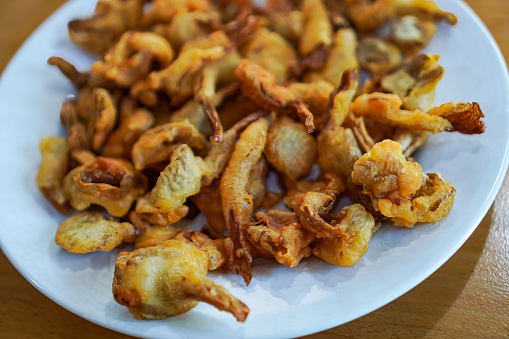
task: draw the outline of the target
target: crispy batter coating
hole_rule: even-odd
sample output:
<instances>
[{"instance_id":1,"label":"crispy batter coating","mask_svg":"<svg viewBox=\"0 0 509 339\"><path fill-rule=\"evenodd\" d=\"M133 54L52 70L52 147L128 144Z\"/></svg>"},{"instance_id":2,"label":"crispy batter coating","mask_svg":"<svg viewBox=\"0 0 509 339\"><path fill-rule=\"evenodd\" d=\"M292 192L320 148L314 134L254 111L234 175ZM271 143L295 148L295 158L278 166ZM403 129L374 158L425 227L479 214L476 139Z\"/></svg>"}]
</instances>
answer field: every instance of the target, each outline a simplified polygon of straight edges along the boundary
<instances>
[{"instance_id":1,"label":"crispy batter coating","mask_svg":"<svg viewBox=\"0 0 509 339\"><path fill-rule=\"evenodd\" d=\"M353 265L358 262L368 249L368 244L374 233L378 230L380 223L376 223L372 215L360 204L356 204L346 207L332 218L331 224L336 227L342 230L345 234L335 237L318 238L313 244L313 254L321 258L329 263L343 267L348 267Z\"/></svg>"},{"instance_id":2,"label":"crispy batter coating","mask_svg":"<svg viewBox=\"0 0 509 339\"><path fill-rule=\"evenodd\" d=\"M206 277L207 271L207 254L195 246L178 240L169 240L162 245L138 249L133 252L122 252L119 256L116 263L112 287L114 298L120 304L126 306L136 319L161 319L178 315L186 312L195 307L198 301L203 301L211 304L217 308L231 313L240 321L244 321L249 313L249 309L222 287Z\"/></svg>"},{"instance_id":3,"label":"crispy batter coating","mask_svg":"<svg viewBox=\"0 0 509 339\"><path fill-rule=\"evenodd\" d=\"M245 232L249 224L254 207L253 196L248 192L250 172L258 163L262 156L262 152L265 146L267 136L268 124L266 119L262 118L250 124L241 135L226 167L221 178L220 188L223 210L223 214L225 218L228 234L228 238L224 240L228 258L228 268L234 272L242 275L247 285L250 281L252 277L250 267L252 260L252 256L249 244L246 238Z\"/></svg>"},{"instance_id":4,"label":"crispy batter coating","mask_svg":"<svg viewBox=\"0 0 509 339\"><path fill-rule=\"evenodd\" d=\"M336 32L332 42L330 54L326 62L322 67L304 74L303 79L306 82L311 82L319 80L324 80L336 87L341 83L341 76L345 70L358 67L358 62L356 52L357 44L357 37L355 31L349 28L345 28L339 30Z\"/></svg>"},{"instance_id":5,"label":"crispy batter coating","mask_svg":"<svg viewBox=\"0 0 509 339\"><path fill-rule=\"evenodd\" d=\"M453 14L449 12L443 10L438 7L434 1L430 0L394 0L397 15L401 16L408 15L413 15L418 17L424 20L437 21L444 21L451 25L455 25L457 22L457 17Z\"/></svg>"},{"instance_id":6,"label":"crispy batter coating","mask_svg":"<svg viewBox=\"0 0 509 339\"><path fill-rule=\"evenodd\" d=\"M297 113L300 119L304 121L307 130L310 134L314 130L313 115L301 100L285 87L277 85L275 78L272 74L268 72L258 65L246 59L242 59L239 63L235 73L240 85L242 93L260 107L269 111L275 111L283 113Z\"/></svg>"},{"instance_id":7,"label":"crispy batter coating","mask_svg":"<svg viewBox=\"0 0 509 339\"><path fill-rule=\"evenodd\" d=\"M318 80L309 83L297 82L293 83L288 86L288 90L294 94L297 98L301 99L313 114L316 130L321 130L329 117L326 114L329 102L329 98L335 87L327 81L322 80Z\"/></svg>"},{"instance_id":8,"label":"crispy batter coating","mask_svg":"<svg viewBox=\"0 0 509 339\"><path fill-rule=\"evenodd\" d=\"M96 61L91 67L91 77L102 79L94 81L113 81L119 87L124 88L128 88L138 81L144 79L153 68L155 63L158 67L165 68L170 65L174 57L174 53L168 41L162 37L154 33L148 32L135 32L129 31L124 33L114 47L105 54L102 60Z\"/></svg>"},{"instance_id":9,"label":"crispy batter coating","mask_svg":"<svg viewBox=\"0 0 509 339\"><path fill-rule=\"evenodd\" d=\"M115 127L117 120L117 114L118 114L115 101L110 93L105 89L98 88L93 90L94 101L95 105L93 113L89 116L90 118L88 124L88 133L91 138L91 145L93 150L96 151L103 145L109 135Z\"/></svg>"},{"instance_id":10,"label":"crispy batter coating","mask_svg":"<svg viewBox=\"0 0 509 339\"><path fill-rule=\"evenodd\" d=\"M182 229L169 225L153 225L145 229L136 239L134 245L135 250L140 248L156 246L161 244L166 241L173 239L177 236L178 233L182 231ZM133 211L132 213L137 213Z\"/></svg>"},{"instance_id":11,"label":"crispy batter coating","mask_svg":"<svg viewBox=\"0 0 509 339\"><path fill-rule=\"evenodd\" d=\"M118 220L112 218L108 219L104 218L102 212L92 211L86 211L75 214L61 223L56 233L55 242L67 251L75 253L87 253L100 251L109 252L119 245L124 242L132 242L136 237L136 230L130 223L124 222L118 222Z\"/></svg>"},{"instance_id":12,"label":"crispy batter coating","mask_svg":"<svg viewBox=\"0 0 509 339\"><path fill-rule=\"evenodd\" d=\"M204 66L213 61L223 58L225 54L224 47L217 46L208 49L192 48L186 50L179 54L177 58L166 68L160 71L150 73L145 83L148 88L154 90L163 90L170 96L172 105L179 105L190 99L193 95L194 86L200 73Z\"/></svg>"},{"instance_id":13,"label":"crispy batter coating","mask_svg":"<svg viewBox=\"0 0 509 339\"><path fill-rule=\"evenodd\" d=\"M456 191L453 185L443 180L441 173L429 173L425 178L423 184L411 200L407 199L399 203L395 203L389 199L381 199L378 204L380 211L384 216L388 217L398 226L412 227L418 222L436 222L446 217L452 208Z\"/></svg>"},{"instance_id":14,"label":"crispy batter coating","mask_svg":"<svg viewBox=\"0 0 509 339\"><path fill-rule=\"evenodd\" d=\"M358 71L355 69L348 69L343 74L342 81L337 90L331 94L331 101L328 110L328 114L324 115L328 118L324 127L317 137L317 156L318 163L323 173L332 173L344 179L350 192L354 190L351 180L351 173L354 163L362 154L354 135L351 129L342 127L344 121L348 115L351 103L358 87Z\"/></svg>"},{"instance_id":15,"label":"crispy batter coating","mask_svg":"<svg viewBox=\"0 0 509 339\"><path fill-rule=\"evenodd\" d=\"M188 12L180 12L175 14L167 27L161 32L168 40L175 49L180 50L185 43L194 39L205 36L209 33L207 26L218 26L220 18L218 12L208 11L190 11Z\"/></svg>"},{"instance_id":16,"label":"crispy batter coating","mask_svg":"<svg viewBox=\"0 0 509 339\"><path fill-rule=\"evenodd\" d=\"M54 57L50 57L47 61L48 65L56 66L61 72L75 87L75 88L80 89L84 87L88 83L89 79L89 73L82 73L78 71L74 65L64 59L60 57Z\"/></svg>"},{"instance_id":17,"label":"crispy batter coating","mask_svg":"<svg viewBox=\"0 0 509 339\"><path fill-rule=\"evenodd\" d=\"M224 245L224 239L217 239L213 240L206 235L200 232L191 230L182 230L174 239L192 244L196 246L207 253L208 261L208 270L214 270L218 269L223 270L226 263L226 253Z\"/></svg>"},{"instance_id":18,"label":"crispy batter coating","mask_svg":"<svg viewBox=\"0 0 509 339\"><path fill-rule=\"evenodd\" d=\"M252 34L241 48L240 51L242 57L257 64L274 76L277 84L283 84L291 78L293 71L297 64L297 55L293 47L281 36L277 33L271 31L264 27L260 27Z\"/></svg>"},{"instance_id":19,"label":"crispy batter coating","mask_svg":"<svg viewBox=\"0 0 509 339\"><path fill-rule=\"evenodd\" d=\"M149 111L140 107L131 115L125 118L113 132L109 136L102 150L102 155L109 157L122 158L130 160L131 158L132 148L142 134L150 129L154 124L155 120L153 114Z\"/></svg>"},{"instance_id":20,"label":"crispy batter coating","mask_svg":"<svg viewBox=\"0 0 509 339\"><path fill-rule=\"evenodd\" d=\"M177 147L185 143L198 155L203 156L208 152L208 143L205 137L199 133L195 126L185 121L183 122L174 122L154 127L144 132L134 144L132 148L132 160L135 167L140 170L152 165L156 165L162 162L166 164Z\"/></svg>"},{"instance_id":21,"label":"crispy batter coating","mask_svg":"<svg viewBox=\"0 0 509 339\"><path fill-rule=\"evenodd\" d=\"M364 206L369 210L379 211L379 201L383 199L389 200L396 204L402 201L410 199L412 195L416 193L422 185L423 181L423 175L421 166L417 163L408 161L403 156L400 143L390 140L385 140L374 145L370 152L367 153L357 160L353 168L352 179L355 184L361 186L361 193L370 196L372 207Z\"/></svg>"},{"instance_id":22,"label":"crispy batter coating","mask_svg":"<svg viewBox=\"0 0 509 339\"><path fill-rule=\"evenodd\" d=\"M138 200L136 207L136 212L141 213L164 213L168 215L168 219L172 222L176 222L186 215L188 211L188 207L184 205L187 198L199 192L201 187L201 179L203 175L203 159L195 156L189 145L183 144L176 148L171 157L170 162L160 174L154 187L150 193Z\"/></svg>"},{"instance_id":23,"label":"crispy batter coating","mask_svg":"<svg viewBox=\"0 0 509 339\"><path fill-rule=\"evenodd\" d=\"M357 56L358 56L360 66L374 75L380 75L388 72L392 70L401 63L402 59L401 51L398 46L389 41L387 41L377 37L368 37L359 41Z\"/></svg>"},{"instance_id":24,"label":"crispy batter coating","mask_svg":"<svg viewBox=\"0 0 509 339\"><path fill-rule=\"evenodd\" d=\"M293 183L310 172L311 168L315 161L316 153L316 146L314 138L308 133L303 125L294 121L285 115L281 115L270 127L268 132L267 141L264 152L269 162L283 177L286 187L290 187Z\"/></svg>"},{"instance_id":25,"label":"crispy batter coating","mask_svg":"<svg viewBox=\"0 0 509 339\"><path fill-rule=\"evenodd\" d=\"M297 266L302 259L311 256L311 248L309 245L315 238L314 234L308 231L302 227L295 213L276 209L272 209L265 212L260 212L256 213L255 218L247 229L247 238L260 254L269 257L273 257L281 264L292 267Z\"/></svg>"},{"instance_id":26,"label":"crispy batter coating","mask_svg":"<svg viewBox=\"0 0 509 339\"><path fill-rule=\"evenodd\" d=\"M364 206L369 210L378 212L392 220L396 225L409 227L413 227L416 222L432 222L440 220L448 214L454 201L455 189L452 185L444 181L439 173L424 175L420 165L406 160L403 156L400 144L390 139L376 144L370 152L365 154L355 163L352 177L355 184L360 185L361 193L369 197L371 201L371 206Z\"/></svg>"},{"instance_id":27,"label":"crispy batter coating","mask_svg":"<svg viewBox=\"0 0 509 339\"><path fill-rule=\"evenodd\" d=\"M353 23L356 29L360 31L373 31L381 27L391 19L394 13L394 7L393 0L378 0L370 1L360 0L352 3L347 10L347 16Z\"/></svg>"},{"instance_id":28,"label":"crispy batter coating","mask_svg":"<svg viewBox=\"0 0 509 339\"><path fill-rule=\"evenodd\" d=\"M415 16L408 15L396 19L392 21L390 37L405 54L413 54L426 47L431 41L436 31L436 25L431 21L421 20Z\"/></svg>"},{"instance_id":29,"label":"crispy batter coating","mask_svg":"<svg viewBox=\"0 0 509 339\"><path fill-rule=\"evenodd\" d=\"M120 217L127 213L135 199L145 193L147 189L147 179L143 174L135 170L131 163L124 160L102 157L97 157L94 162L76 167L66 175L63 181L64 192L69 199L71 206L75 209L80 211L88 208L90 204L94 204L102 206L113 216Z\"/></svg>"},{"instance_id":30,"label":"crispy batter coating","mask_svg":"<svg viewBox=\"0 0 509 339\"><path fill-rule=\"evenodd\" d=\"M483 133L485 129L485 125L480 119L484 117L484 115L481 110L479 104L472 102L465 103L461 102L451 102L432 109L428 113L428 114L441 116L449 121L452 126L452 131L457 131L463 134L478 134Z\"/></svg>"},{"instance_id":31,"label":"crispy batter coating","mask_svg":"<svg viewBox=\"0 0 509 339\"><path fill-rule=\"evenodd\" d=\"M332 29L327 12L322 1L323 0L304 0L302 4L303 26L302 34L299 43L299 51L301 55L307 55L314 51L318 47L322 46L326 47L331 45L332 39Z\"/></svg>"},{"instance_id":32,"label":"crispy batter coating","mask_svg":"<svg viewBox=\"0 0 509 339\"><path fill-rule=\"evenodd\" d=\"M178 13L182 13L196 11L211 11L211 5L209 1L205 0L153 0L145 11L141 20L142 27L148 27L153 25L156 23L168 23Z\"/></svg>"},{"instance_id":33,"label":"crispy batter coating","mask_svg":"<svg viewBox=\"0 0 509 339\"><path fill-rule=\"evenodd\" d=\"M70 149L69 144L65 138L55 137L47 137L40 140L39 148L42 157L36 179L39 190L54 207L58 211L62 213L66 213L70 211L71 207L63 189L63 180L69 169L69 153Z\"/></svg>"},{"instance_id":34,"label":"crispy batter coating","mask_svg":"<svg viewBox=\"0 0 509 339\"><path fill-rule=\"evenodd\" d=\"M333 174L325 174L320 180L316 180L312 181L304 180L296 182L288 191L286 195L283 200L288 207L294 211L297 211L300 207L300 199L305 193L312 192L317 192L326 194L331 195L337 195L345 189L344 184L340 178Z\"/></svg>"},{"instance_id":35,"label":"crispy batter coating","mask_svg":"<svg viewBox=\"0 0 509 339\"><path fill-rule=\"evenodd\" d=\"M124 32L135 27L138 23L142 14L144 1L142 0L100 0L97 3L94 13L90 18L70 21L68 25L69 36L72 41L81 47L98 54L102 54L108 50Z\"/></svg>"},{"instance_id":36,"label":"crispy batter coating","mask_svg":"<svg viewBox=\"0 0 509 339\"><path fill-rule=\"evenodd\" d=\"M434 133L452 130L452 125L448 120L436 115L425 113L418 109L411 111L405 110L400 108L402 104L400 97L394 94L388 94L375 92L370 94L363 94L355 99L351 106L352 111L359 116L366 116L380 122L395 126L403 127L416 130L423 130L430 131Z\"/></svg>"},{"instance_id":37,"label":"crispy batter coating","mask_svg":"<svg viewBox=\"0 0 509 339\"><path fill-rule=\"evenodd\" d=\"M419 54L408 59L400 65L397 69L381 78L380 83L382 90L396 94L400 96L406 109L411 110L418 109L425 112L434 107L435 90L439 81L443 76L445 69L438 63L439 55Z\"/></svg>"}]
</instances>

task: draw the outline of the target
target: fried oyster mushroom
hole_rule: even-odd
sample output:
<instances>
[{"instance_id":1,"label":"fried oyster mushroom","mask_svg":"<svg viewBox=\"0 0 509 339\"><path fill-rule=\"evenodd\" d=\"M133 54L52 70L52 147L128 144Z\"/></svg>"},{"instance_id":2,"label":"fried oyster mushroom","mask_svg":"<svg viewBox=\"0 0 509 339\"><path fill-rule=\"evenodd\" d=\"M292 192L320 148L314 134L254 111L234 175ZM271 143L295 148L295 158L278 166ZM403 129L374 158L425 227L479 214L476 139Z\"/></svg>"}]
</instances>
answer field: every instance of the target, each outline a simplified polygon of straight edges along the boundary
<instances>
[{"instance_id":1,"label":"fried oyster mushroom","mask_svg":"<svg viewBox=\"0 0 509 339\"><path fill-rule=\"evenodd\" d=\"M354 114L358 116L368 116L368 117L385 124L416 130L429 131L434 133L446 131L449 132L456 131L465 134L476 134L483 133L485 128L480 118L484 117L477 103L468 103L454 102L441 105L426 112L416 109L412 111L401 109L402 101L397 95L374 92L370 94L363 94L356 98L350 107Z\"/></svg>"},{"instance_id":2,"label":"fried oyster mushroom","mask_svg":"<svg viewBox=\"0 0 509 339\"><path fill-rule=\"evenodd\" d=\"M127 307L136 319L160 319L176 316L187 312L196 306L199 301L207 302L220 310L232 313L238 321L244 322L249 314L249 308L233 296L223 287L206 277L207 271L207 253L192 244L175 240L170 240L161 245L139 249L132 252L121 252L116 262L112 288L114 299L118 303Z\"/></svg>"},{"instance_id":3,"label":"fried oyster mushroom","mask_svg":"<svg viewBox=\"0 0 509 339\"><path fill-rule=\"evenodd\" d=\"M97 157L94 162L76 167L67 174L63 181L63 186L65 194L69 198L71 206L75 209L80 211L86 209L92 204L100 205L106 209L109 214L116 217L121 217L127 214L132 204L137 198L145 193L147 189L147 179L143 174L135 170L131 163L124 160L102 157Z\"/></svg>"},{"instance_id":4,"label":"fried oyster mushroom","mask_svg":"<svg viewBox=\"0 0 509 339\"><path fill-rule=\"evenodd\" d=\"M131 153L133 163L136 169L141 170L147 167L157 165L161 163L166 164L175 150L182 144L186 144L198 155L203 156L207 154L209 145L205 137L193 125L185 121L183 122L174 122L154 127L144 132L134 144Z\"/></svg>"},{"instance_id":5,"label":"fried oyster mushroom","mask_svg":"<svg viewBox=\"0 0 509 339\"><path fill-rule=\"evenodd\" d=\"M136 27L142 15L144 2L143 0L100 0L97 3L94 13L90 18L70 21L68 24L69 38L76 44L88 50L98 54L102 54L110 48L125 31Z\"/></svg>"},{"instance_id":6,"label":"fried oyster mushroom","mask_svg":"<svg viewBox=\"0 0 509 339\"><path fill-rule=\"evenodd\" d=\"M270 127L268 131L267 140L264 152L269 163L282 175L286 187L289 187L300 178L308 174L315 161L316 153L316 146L314 138L308 133L303 125L294 121L285 115L281 115Z\"/></svg>"},{"instance_id":7,"label":"fried oyster mushroom","mask_svg":"<svg viewBox=\"0 0 509 339\"><path fill-rule=\"evenodd\" d=\"M310 244L315 238L314 234L302 227L297 216L294 212L284 211L275 209L271 209L266 212L257 212L249 227L246 229L247 238L260 254L269 258L273 257L281 264L291 267L297 266L301 260L311 255L311 249Z\"/></svg>"},{"instance_id":8,"label":"fried oyster mushroom","mask_svg":"<svg viewBox=\"0 0 509 339\"><path fill-rule=\"evenodd\" d=\"M249 193L251 172L256 168L262 156L262 152L265 146L267 137L268 123L265 118L262 118L250 124L240 136L239 140L236 144L227 166L221 176L220 191L222 201L223 213L225 218L228 236L225 240L225 248L227 253L228 263L228 268L235 273L242 275L247 286L253 277L250 268L252 261L252 255L250 245L246 237L246 230L249 225L254 208L254 197Z\"/></svg>"},{"instance_id":9,"label":"fried oyster mushroom","mask_svg":"<svg viewBox=\"0 0 509 339\"><path fill-rule=\"evenodd\" d=\"M314 131L313 115L306 106L301 99L295 96L288 88L278 85L274 76L258 65L246 59L242 59L235 70L235 74L240 86L242 93L257 105L266 110L289 114L296 113L301 120L303 120L307 130L310 133Z\"/></svg>"},{"instance_id":10,"label":"fried oyster mushroom","mask_svg":"<svg viewBox=\"0 0 509 339\"><path fill-rule=\"evenodd\" d=\"M86 211L75 214L61 223L56 233L55 242L60 246L66 250L73 253L87 253L101 251L108 252L124 242L132 242L136 237L136 230L130 223L124 222L120 222L116 219L112 218L104 218L103 213L96 211Z\"/></svg>"},{"instance_id":11,"label":"fried oyster mushroom","mask_svg":"<svg viewBox=\"0 0 509 339\"><path fill-rule=\"evenodd\" d=\"M101 83L114 82L116 86L123 88L128 88L138 81L145 79L155 66L162 68L169 66L173 59L174 53L168 41L162 37L154 33L148 32L134 32L130 31L124 33L114 47L107 52L102 59L93 63L91 67L91 81Z\"/></svg>"},{"instance_id":12,"label":"fried oyster mushroom","mask_svg":"<svg viewBox=\"0 0 509 339\"><path fill-rule=\"evenodd\" d=\"M188 197L198 193L201 187L201 181L204 171L204 163L202 158L195 156L190 147L186 144L182 144L175 150L171 156L170 162L160 174L154 187L149 193L138 199L135 209L137 213L145 213L166 215L170 222L176 222L187 215L189 208L184 204Z\"/></svg>"},{"instance_id":13,"label":"fried oyster mushroom","mask_svg":"<svg viewBox=\"0 0 509 339\"><path fill-rule=\"evenodd\" d=\"M353 205L344 207L339 213L332 217L330 224L344 232L336 237L329 237L317 238L313 245L312 253L316 256L332 264L344 267L349 267L360 261L361 257L368 251L368 244L373 235L380 226L380 222L376 223L374 217L360 204Z\"/></svg>"},{"instance_id":14,"label":"fried oyster mushroom","mask_svg":"<svg viewBox=\"0 0 509 339\"><path fill-rule=\"evenodd\" d=\"M367 209L377 215L383 215L399 226L413 227L418 222L432 222L441 220L448 214L454 201L455 189L450 183L445 182L439 173L424 175L421 167L418 163L407 161L404 157L399 143L391 140L385 140L374 145L371 151L365 154L355 163L352 175L353 182L359 186L359 193L370 198L364 205Z\"/></svg>"},{"instance_id":15,"label":"fried oyster mushroom","mask_svg":"<svg viewBox=\"0 0 509 339\"><path fill-rule=\"evenodd\" d=\"M61 213L66 213L70 211L71 207L65 194L63 188L63 180L69 169L69 154L70 148L66 139L57 137L50 137L41 139L39 147L42 157L36 180L38 188L48 201L53 205L55 209Z\"/></svg>"}]
</instances>

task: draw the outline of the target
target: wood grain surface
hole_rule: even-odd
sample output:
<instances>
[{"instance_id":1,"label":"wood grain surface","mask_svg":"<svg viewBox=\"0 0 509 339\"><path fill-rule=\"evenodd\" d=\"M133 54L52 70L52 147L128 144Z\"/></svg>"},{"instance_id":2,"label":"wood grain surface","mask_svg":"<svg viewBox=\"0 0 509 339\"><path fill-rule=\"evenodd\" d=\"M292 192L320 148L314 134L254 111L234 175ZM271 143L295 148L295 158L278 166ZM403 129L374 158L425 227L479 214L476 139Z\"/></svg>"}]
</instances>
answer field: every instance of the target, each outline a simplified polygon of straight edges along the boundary
<instances>
[{"instance_id":1,"label":"wood grain surface","mask_svg":"<svg viewBox=\"0 0 509 339\"><path fill-rule=\"evenodd\" d=\"M487 215L474 233L453 257L427 279L409 292L385 306L365 316L344 325L305 337L315 339L338 338L491 338L509 337L509 176L506 177L501 190ZM38 291L20 275L0 251L0 332L0 338L125 338L129 337L98 326L71 313L53 302ZM2 70L29 34L65 1L61 0L0 0L0 70ZM465 0L482 19L497 41L507 61L509 57L509 0Z\"/></svg>"}]
</instances>

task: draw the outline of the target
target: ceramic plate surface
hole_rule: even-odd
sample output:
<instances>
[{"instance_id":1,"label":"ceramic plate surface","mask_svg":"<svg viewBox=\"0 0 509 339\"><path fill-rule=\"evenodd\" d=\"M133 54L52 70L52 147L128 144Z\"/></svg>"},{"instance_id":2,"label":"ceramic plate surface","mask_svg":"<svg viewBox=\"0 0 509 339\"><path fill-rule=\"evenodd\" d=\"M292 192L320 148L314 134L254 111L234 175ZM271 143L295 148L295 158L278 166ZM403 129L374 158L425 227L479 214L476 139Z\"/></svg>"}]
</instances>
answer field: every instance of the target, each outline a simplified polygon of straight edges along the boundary
<instances>
[{"instance_id":1,"label":"ceramic plate surface","mask_svg":"<svg viewBox=\"0 0 509 339\"><path fill-rule=\"evenodd\" d=\"M298 267L291 269L263 259L253 261L254 278L249 286L245 287L241 278L233 274L219 275L212 272L209 276L224 286L250 307L251 313L245 323L237 323L232 316L203 303L184 315L157 321L138 321L112 299L111 287L114 264L119 251L81 255L67 253L54 243L55 230L62 219L43 198L36 187L35 180L40 160L38 146L40 137L63 134L59 121L60 104L73 89L57 69L46 65L47 58L54 55L66 58L83 70L88 68L92 59L69 43L65 23L74 18L86 16L93 11L94 3L86 0L75 0L67 3L44 23L26 42L3 73L0 84L0 114L2 125L0 136L0 152L2 164L0 168L0 242L2 250L26 279L55 302L86 319L111 329L136 336L154 338L187 337L249 338L294 337L316 332L342 324L366 314L388 303L417 285L444 263L466 240L486 214L496 195L507 169L507 151L509 132L507 68L497 46L485 27L471 10L460 0L444 0L436 1L442 8L456 14L460 20L456 26L439 25L437 35L426 52L441 54L440 62L446 71L437 89L436 104L454 101L477 101L485 114L486 131L483 135L468 136L452 133L435 134L416 157L425 172L441 172L457 189L456 201L450 214L439 223L421 224L412 229L385 226L372 238L369 251L355 267L341 268L316 259L304 260Z\"/></svg>"}]
</instances>

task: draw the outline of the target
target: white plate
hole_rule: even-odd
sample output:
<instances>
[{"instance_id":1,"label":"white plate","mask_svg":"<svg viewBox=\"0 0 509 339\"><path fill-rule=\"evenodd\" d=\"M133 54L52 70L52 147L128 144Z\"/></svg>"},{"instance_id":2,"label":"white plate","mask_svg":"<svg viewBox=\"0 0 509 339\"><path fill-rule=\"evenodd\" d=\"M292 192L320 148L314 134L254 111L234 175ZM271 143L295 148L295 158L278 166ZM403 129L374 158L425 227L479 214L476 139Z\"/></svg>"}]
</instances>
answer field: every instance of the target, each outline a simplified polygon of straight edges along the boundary
<instances>
[{"instance_id":1,"label":"white plate","mask_svg":"<svg viewBox=\"0 0 509 339\"><path fill-rule=\"evenodd\" d=\"M440 24L437 35L427 50L442 55L440 61L447 71L438 88L437 104L458 100L479 102L485 114L486 133L476 136L466 136L455 133L436 134L416 156L426 172L440 171L457 189L456 201L450 214L440 223L419 225L412 229L384 226L370 243L370 249L358 264L350 268L335 267L317 259L304 260L297 268L291 269L266 260L255 260L253 267L254 277L249 287L244 287L240 276L208 274L250 307L251 313L245 323L237 323L232 316L203 303L184 315L157 321L138 321L112 299L111 285L114 263L118 252L81 255L67 253L53 242L55 231L62 217L55 212L36 189L35 178L40 159L38 144L41 137L63 133L59 125L59 107L72 88L57 69L46 65L47 57L55 55L66 58L84 70L92 61L68 41L65 24L71 19L93 12L94 4L89 0L75 0L69 2L48 19L24 44L5 71L0 82L0 114L2 125L0 136L0 153L3 164L0 168L0 243L3 251L23 276L48 297L69 310L91 321L114 330L142 337L158 338L183 337L259 338L300 336L340 325L370 312L392 301L425 279L449 258L464 242L480 222L494 200L508 166L507 150L509 133L507 69L499 50L486 28L465 4L457 0L439 0L438 5L458 15L459 23L452 27Z\"/></svg>"}]
</instances>

